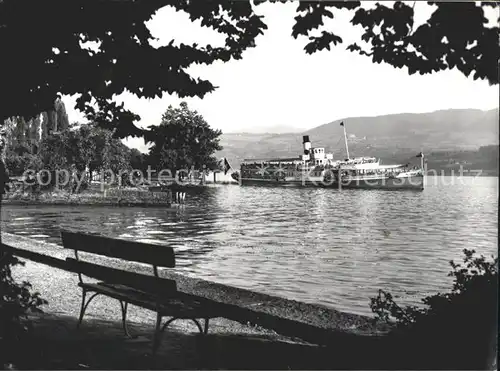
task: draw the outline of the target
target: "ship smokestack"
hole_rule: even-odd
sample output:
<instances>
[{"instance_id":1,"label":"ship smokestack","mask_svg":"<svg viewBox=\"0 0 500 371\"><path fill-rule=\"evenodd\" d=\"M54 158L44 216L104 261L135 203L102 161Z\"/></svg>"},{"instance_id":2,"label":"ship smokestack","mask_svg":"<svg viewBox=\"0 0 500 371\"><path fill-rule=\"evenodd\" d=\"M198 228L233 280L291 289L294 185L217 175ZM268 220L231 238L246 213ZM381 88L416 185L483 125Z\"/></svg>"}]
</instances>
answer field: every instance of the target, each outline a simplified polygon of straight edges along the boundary
<instances>
[{"instance_id":1,"label":"ship smokestack","mask_svg":"<svg viewBox=\"0 0 500 371\"><path fill-rule=\"evenodd\" d=\"M303 138L303 142L304 154L307 155L309 154L311 147L311 143L308 135L304 135Z\"/></svg>"}]
</instances>

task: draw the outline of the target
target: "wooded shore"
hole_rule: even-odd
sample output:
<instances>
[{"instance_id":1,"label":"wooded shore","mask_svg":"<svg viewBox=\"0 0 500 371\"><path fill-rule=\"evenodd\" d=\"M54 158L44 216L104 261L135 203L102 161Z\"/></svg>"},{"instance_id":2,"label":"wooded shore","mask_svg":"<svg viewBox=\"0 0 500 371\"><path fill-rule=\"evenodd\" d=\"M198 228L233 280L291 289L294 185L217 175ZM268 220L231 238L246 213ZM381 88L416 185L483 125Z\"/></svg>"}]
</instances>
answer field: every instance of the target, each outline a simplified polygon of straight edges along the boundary
<instances>
[{"instance_id":1,"label":"wooded shore","mask_svg":"<svg viewBox=\"0 0 500 371\"><path fill-rule=\"evenodd\" d=\"M158 192L153 192L146 190L111 188L103 191L95 190L86 190L79 193L74 193L64 190L54 190L37 192L17 190L12 192L8 192L2 199L2 203L7 204L36 205L81 205L104 206L136 206L141 207L156 206L169 207L172 203L172 199L171 192L166 191Z\"/></svg>"}]
</instances>

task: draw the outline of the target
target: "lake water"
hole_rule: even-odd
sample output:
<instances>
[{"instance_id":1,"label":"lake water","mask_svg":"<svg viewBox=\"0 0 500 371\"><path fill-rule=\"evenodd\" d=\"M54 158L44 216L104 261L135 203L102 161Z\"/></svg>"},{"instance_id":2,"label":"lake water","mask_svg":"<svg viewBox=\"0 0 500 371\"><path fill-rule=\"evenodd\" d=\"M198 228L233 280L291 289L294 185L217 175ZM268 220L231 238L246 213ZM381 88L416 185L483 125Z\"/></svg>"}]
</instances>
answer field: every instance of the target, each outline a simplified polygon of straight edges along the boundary
<instances>
[{"instance_id":1,"label":"lake water","mask_svg":"<svg viewBox=\"0 0 500 371\"><path fill-rule=\"evenodd\" d=\"M498 177L429 178L424 192L404 191L349 190L302 188L279 188L230 185L212 187L188 193L185 205L171 209L55 206L2 206L2 230L32 238L61 244L59 228L71 228L125 239L174 246L178 260L178 269L190 275L302 301L324 304L340 310L370 315L369 298L377 295L378 289L390 290L402 303L415 304L424 296L448 289L451 284L449 260L461 258L463 248L472 248L486 255L497 254Z\"/></svg>"}]
</instances>

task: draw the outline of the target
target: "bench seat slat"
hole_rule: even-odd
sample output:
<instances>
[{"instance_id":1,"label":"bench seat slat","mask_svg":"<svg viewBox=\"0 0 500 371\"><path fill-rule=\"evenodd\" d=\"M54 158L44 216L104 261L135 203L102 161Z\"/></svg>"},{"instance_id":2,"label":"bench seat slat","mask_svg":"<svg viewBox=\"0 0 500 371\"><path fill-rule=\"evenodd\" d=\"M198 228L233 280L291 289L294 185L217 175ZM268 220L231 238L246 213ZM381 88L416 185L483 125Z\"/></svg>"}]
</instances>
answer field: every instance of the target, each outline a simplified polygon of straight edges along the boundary
<instances>
[{"instance_id":1,"label":"bench seat slat","mask_svg":"<svg viewBox=\"0 0 500 371\"><path fill-rule=\"evenodd\" d=\"M91 253L114 258L150 264L162 267L175 268L175 255L172 246L164 246L148 244L88 234L72 232L73 231L61 230L61 236L64 248Z\"/></svg>"},{"instance_id":2,"label":"bench seat slat","mask_svg":"<svg viewBox=\"0 0 500 371\"><path fill-rule=\"evenodd\" d=\"M170 296L174 296L177 292L177 288L175 280L166 279L123 270L77 260L70 258L65 258L69 266L75 271L90 277L110 283L122 284L141 291L149 293L152 295L157 294L163 297Z\"/></svg>"},{"instance_id":3,"label":"bench seat slat","mask_svg":"<svg viewBox=\"0 0 500 371\"><path fill-rule=\"evenodd\" d=\"M82 283L78 285L88 291L97 292L116 299L125 301L131 304L139 306L159 313L163 316L171 316L181 319L204 318L213 318L217 316L215 309L208 306L181 294L175 297L161 298L156 302L149 293L139 291L123 285L100 282L95 284Z\"/></svg>"}]
</instances>

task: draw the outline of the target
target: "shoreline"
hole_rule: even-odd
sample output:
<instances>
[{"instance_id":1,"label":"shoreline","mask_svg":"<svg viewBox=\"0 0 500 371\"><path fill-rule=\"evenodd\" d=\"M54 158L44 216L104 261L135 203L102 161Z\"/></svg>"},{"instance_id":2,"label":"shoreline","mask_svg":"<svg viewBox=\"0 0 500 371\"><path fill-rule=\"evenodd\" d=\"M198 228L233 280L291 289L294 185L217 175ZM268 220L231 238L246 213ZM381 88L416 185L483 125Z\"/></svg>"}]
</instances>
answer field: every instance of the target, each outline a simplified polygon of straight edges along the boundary
<instances>
[{"instance_id":1,"label":"shoreline","mask_svg":"<svg viewBox=\"0 0 500 371\"><path fill-rule=\"evenodd\" d=\"M138 189L125 189L111 188L103 191L93 190L86 190L79 193L71 193L67 191L62 191L54 190L38 192L22 191L17 190L10 192L3 196L1 202L2 205L53 205L84 206L117 206L140 207L172 207L172 196L170 191L166 192L154 192Z\"/></svg>"},{"instance_id":2,"label":"shoreline","mask_svg":"<svg viewBox=\"0 0 500 371\"><path fill-rule=\"evenodd\" d=\"M386 325L373 323L373 318L355 314L341 312L326 306L300 302L282 297L277 297L187 276L173 270L161 270L161 276L176 280L179 291L240 308L234 314L234 319L219 318L213 323L224 327L237 328L241 326L257 329L269 334L279 334L286 337L296 337L313 344L313 339L334 336L349 336L357 335L370 338L386 335L390 328ZM31 282L35 291L39 291L42 297L50 302L43 310L61 312L74 316L78 316L81 298L81 293L78 287L78 279L76 274L40 264L24 259L20 259L26 262L26 266L13 269L13 277ZM2 232L2 239L5 244L22 249L34 251L61 259L72 256L71 252L53 243L33 240L27 237ZM108 319L120 318L120 307L115 300L102 297L89 310L89 317L97 317ZM132 306L128 317L131 322L150 324L154 323L155 316L148 311ZM139 265L133 271L149 274L150 267ZM246 324L237 320L242 312L247 313L245 317ZM296 329L286 334L291 321L295 323ZM296 332L295 336L290 336Z\"/></svg>"},{"instance_id":3,"label":"shoreline","mask_svg":"<svg viewBox=\"0 0 500 371\"><path fill-rule=\"evenodd\" d=\"M172 207L173 203L153 203L143 202L123 201L111 202L113 201L93 202L80 202L52 200L53 201L43 200L5 200L3 198L0 204L3 206L11 205L18 206L38 206L42 205L49 206L81 206L86 207L90 206L95 207L105 207L109 206L116 207L134 207L157 208L168 208Z\"/></svg>"}]
</instances>

